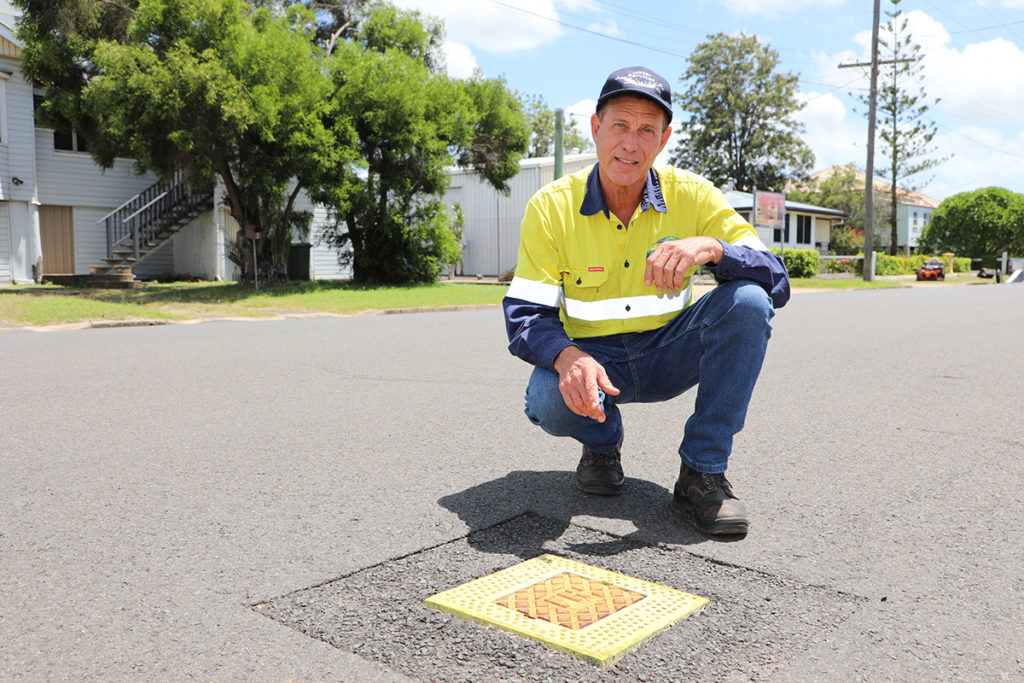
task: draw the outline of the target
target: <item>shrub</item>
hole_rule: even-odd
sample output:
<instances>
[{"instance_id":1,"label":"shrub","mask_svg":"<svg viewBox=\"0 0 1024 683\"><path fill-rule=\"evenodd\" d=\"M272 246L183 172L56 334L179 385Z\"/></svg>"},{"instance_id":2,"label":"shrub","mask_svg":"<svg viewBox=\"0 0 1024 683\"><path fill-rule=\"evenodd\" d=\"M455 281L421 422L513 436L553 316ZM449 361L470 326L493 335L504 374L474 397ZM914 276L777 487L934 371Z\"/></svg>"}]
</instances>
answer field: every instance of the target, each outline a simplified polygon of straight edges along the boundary
<instances>
[{"instance_id":1,"label":"shrub","mask_svg":"<svg viewBox=\"0 0 1024 683\"><path fill-rule=\"evenodd\" d=\"M863 261L859 259L849 258L847 259L829 259L823 261L823 269L824 273L837 274L845 273L850 274L861 274Z\"/></svg>"},{"instance_id":2,"label":"shrub","mask_svg":"<svg viewBox=\"0 0 1024 683\"><path fill-rule=\"evenodd\" d=\"M830 250L836 255L856 255L862 253L865 241L864 231L847 226L841 226L833 229L831 235Z\"/></svg>"},{"instance_id":3,"label":"shrub","mask_svg":"<svg viewBox=\"0 0 1024 683\"><path fill-rule=\"evenodd\" d=\"M791 278L811 278L816 276L819 271L819 259L820 255L818 251L813 249L786 249L783 253L783 260ZM772 253L779 254L780 249L772 249Z\"/></svg>"}]
</instances>

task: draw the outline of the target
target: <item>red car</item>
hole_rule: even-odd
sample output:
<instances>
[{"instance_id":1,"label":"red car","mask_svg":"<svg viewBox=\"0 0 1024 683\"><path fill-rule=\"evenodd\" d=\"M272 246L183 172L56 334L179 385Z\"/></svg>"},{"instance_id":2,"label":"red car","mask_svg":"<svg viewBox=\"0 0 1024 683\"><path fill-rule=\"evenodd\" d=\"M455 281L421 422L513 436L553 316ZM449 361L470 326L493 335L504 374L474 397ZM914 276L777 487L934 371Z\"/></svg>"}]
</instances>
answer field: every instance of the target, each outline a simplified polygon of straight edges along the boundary
<instances>
[{"instance_id":1,"label":"red car","mask_svg":"<svg viewBox=\"0 0 1024 683\"><path fill-rule=\"evenodd\" d=\"M916 277L916 281L929 280L935 280L944 281L944 266L942 261L937 258L930 258L917 270Z\"/></svg>"}]
</instances>

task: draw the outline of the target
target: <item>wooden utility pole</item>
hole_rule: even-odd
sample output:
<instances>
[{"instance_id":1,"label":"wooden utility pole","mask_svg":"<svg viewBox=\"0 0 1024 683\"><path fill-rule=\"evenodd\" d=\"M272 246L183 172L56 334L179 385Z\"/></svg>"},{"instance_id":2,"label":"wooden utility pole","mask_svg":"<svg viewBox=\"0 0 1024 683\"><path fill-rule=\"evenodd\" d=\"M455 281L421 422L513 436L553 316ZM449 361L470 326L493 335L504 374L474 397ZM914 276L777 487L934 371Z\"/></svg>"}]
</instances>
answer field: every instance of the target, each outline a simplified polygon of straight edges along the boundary
<instances>
[{"instance_id":1,"label":"wooden utility pole","mask_svg":"<svg viewBox=\"0 0 1024 683\"><path fill-rule=\"evenodd\" d=\"M870 66L870 79L867 154L866 162L864 195L865 199L865 214L863 280L868 281L874 280L874 260L873 247L874 213L873 190L877 86L879 60L878 55L878 38L880 18L880 0L874 0L874 7L870 63L840 65L839 68L847 68L863 66Z\"/></svg>"},{"instance_id":2,"label":"wooden utility pole","mask_svg":"<svg viewBox=\"0 0 1024 683\"><path fill-rule=\"evenodd\" d=\"M874 215L873 187L874 173L875 130L876 124L878 68L882 63L886 65L916 61L912 59L903 59L880 62L878 53L880 14L880 0L874 0L871 52L871 61L866 63L840 64L839 69L870 66L870 79L867 154L865 174L865 231L863 279L868 282L874 279L874 254L873 249ZM897 210L893 205L892 210Z\"/></svg>"}]
</instances>

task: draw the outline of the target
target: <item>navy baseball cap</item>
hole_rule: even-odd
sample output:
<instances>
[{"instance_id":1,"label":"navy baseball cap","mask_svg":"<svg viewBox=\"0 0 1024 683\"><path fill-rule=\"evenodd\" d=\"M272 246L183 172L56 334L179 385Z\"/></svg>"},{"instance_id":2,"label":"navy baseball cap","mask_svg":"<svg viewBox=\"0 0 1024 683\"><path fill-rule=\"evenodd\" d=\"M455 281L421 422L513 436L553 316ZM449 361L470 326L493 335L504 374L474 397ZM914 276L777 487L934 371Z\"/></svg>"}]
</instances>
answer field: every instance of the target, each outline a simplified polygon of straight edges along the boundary
<instances>
[{"instance_id":1,"label":"navy baseball cap","mask_svg":"<svg viewBox=\"0 0 1024 683\"><path fill-rule=\"evenodd\" d=\"M670 123L673 115L671 89L667 80L645 67L635 66L619 69L608 76L597 102L598 109L607 100L620 95L637 95L651 99L665 110Z\"/></svg>"}]
</instances>

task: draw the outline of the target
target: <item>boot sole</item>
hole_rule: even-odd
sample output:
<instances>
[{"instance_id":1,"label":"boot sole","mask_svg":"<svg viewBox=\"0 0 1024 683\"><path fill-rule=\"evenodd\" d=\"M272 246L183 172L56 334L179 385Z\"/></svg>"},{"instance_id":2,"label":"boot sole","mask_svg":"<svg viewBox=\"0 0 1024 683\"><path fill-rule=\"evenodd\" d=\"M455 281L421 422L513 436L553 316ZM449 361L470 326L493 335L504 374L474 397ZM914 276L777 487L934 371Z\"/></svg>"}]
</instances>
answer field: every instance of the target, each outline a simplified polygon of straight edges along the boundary
<instances>
[{"instance_id":1,"label":"boot sole","mask_svg":"<svg viewBox=\"0 0 1024 683\"><path fill-rule=\"evenodd\" d=\"M584 493L609 497L614 496L621 495L622 483L617 486L609 485L586 485L576 478L576 485L577 489Z\"/></svg>"},{"instance_id":2,"label":"boot sole","mask_svg":"<svg viewBox=\"0 0 1024 683\"><path fill-rule=\"evenodd\" d=\"M689 513L693 519L695 527L702 533L710 535L743 535L747 534L749 526L748 520L744 518L725 518L717 520L711 524L704 523L699 518L696 510L689 499L682 499L673 495L673 506L680 511Z\"/></svg>"}]
</instances>

